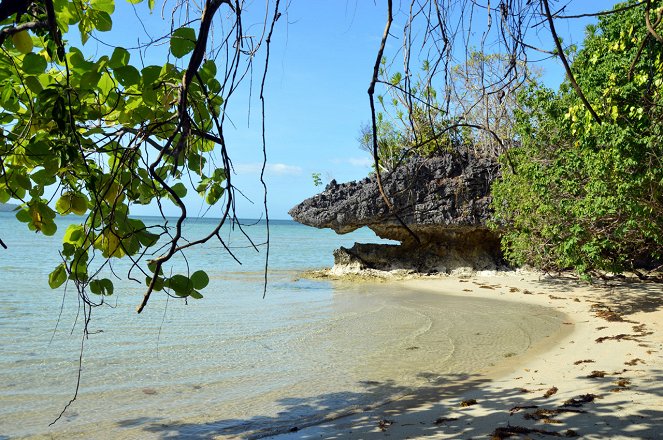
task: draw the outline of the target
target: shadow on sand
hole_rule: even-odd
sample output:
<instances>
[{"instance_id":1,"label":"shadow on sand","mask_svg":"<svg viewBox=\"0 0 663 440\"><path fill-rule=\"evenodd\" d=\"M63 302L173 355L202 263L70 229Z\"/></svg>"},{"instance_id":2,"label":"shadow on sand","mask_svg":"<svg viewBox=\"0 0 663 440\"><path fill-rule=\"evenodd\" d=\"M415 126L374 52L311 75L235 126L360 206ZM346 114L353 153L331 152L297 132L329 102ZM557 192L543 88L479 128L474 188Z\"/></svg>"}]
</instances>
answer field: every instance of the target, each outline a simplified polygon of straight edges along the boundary
<instances>
[{"instance_id":1,"label":"shadow on sand","mask_svg":"<svg viewBox=\"0 0 663 440\"><path fill-rule=\"evenodd\" d=\"M389 432L401 426L410 438L487 438L499 427L505 435L493 438L507 438L508 428L521 427L530 431L523 435L514 434L515 438L544 439L558 437L641 439L663 439L663 407L657 409L650 403L663 398L663 370L657 369L631 386L627 370L593 378L582 376L591 386L592 394L574 395L560 384L560 393L574 398L568 400L547 396L542 392L502 386L500 381L493 381L488 388L489 379L478 375L421 376L430 384L412 391L391 382L380 383L365 382L361 392L339 392L307 397L282 399L278 402L282 409L275 417L258 416L241 419L219 419L204 423L166 423L158 419L125 420L118 423L118 428L137 428L163 439L259 438L274 435L281 439L344 439L397 438ZM594 286L605 290L598 303L622 315L660 310L663 304L663 291L660 284L616 280ZM568 279L546 278L538 282L541 294L568 293L573 296L571 284ZM392 400L383 405L366 408L366 402L384 401L385 396L391 396ZM475 404L463 408L462 402L475 399ZM347 409L339 412L339 402ZM625 385L615 385L622 380Z\"/></svg>"},{"instance_id":2,"label":"shadow on sand","mask_svg":"<svg viewBox=\"0 0 663 440\"><path fill-rule=\"evenodd\" d=\"M446 437L451 438L485 437L499 427L525 427L539 431L529 433L526 438L546 438L579 436L583 438L597 438L651 439L660 438L663 422L663 410L637 410L638 399L663 398L663 370L656 370L654 376L649 378L651 384L646 391L625 389L619 392L620 398L607 404L602 403L601 396L616 393L614 382L618 376L605 377L594 388L596 394L583 396L567 404L553 401L540 393L536 396L521 389L500 389L499 383L490 390L481 389L488 380L479 376L454 375L436 378L429 386L419 388L416 392L373 409L356 408L348 414L315 419L301 419L302 414L335 414L340 399L350 406L386 395L400 395L405 390L392 383L367 383L365 391L358 393L334 393L304 398L291 398L280 401L283 409L276 417L252 417L244 419L222 419L200 424L183 423L163 424L156 420L139 420L143 430L164 439L184 438L191 439L209 439L228 436L234 438L257 438L284 433L278 438L297 439L385 438L395 426L407 426L408 436L420 438ZM635 400L635 410L625 415L619 408L623 405L633 406ZM477 402L469 408L463 408L462 401L471 398ZM118 426L135 426L134 421L122 421ZM416 422L408 422L408 416L416 412Z\"/></svg>"}]
</instances>

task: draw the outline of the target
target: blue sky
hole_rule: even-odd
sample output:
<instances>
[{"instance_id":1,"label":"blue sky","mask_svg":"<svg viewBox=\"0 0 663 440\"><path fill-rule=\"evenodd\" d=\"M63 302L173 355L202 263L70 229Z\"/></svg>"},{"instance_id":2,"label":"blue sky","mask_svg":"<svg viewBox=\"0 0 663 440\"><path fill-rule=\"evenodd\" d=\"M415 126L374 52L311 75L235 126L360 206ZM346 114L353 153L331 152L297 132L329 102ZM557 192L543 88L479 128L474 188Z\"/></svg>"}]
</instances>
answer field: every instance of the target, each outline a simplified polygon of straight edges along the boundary
<instances>
[{"instance_id":1,"label":"blue sky","mask_svg":"<svg viewBox=\"0 0 663 440\"><path fill-rule=\"evenodd\" d=\"M371 155L359 149L357 139L360 126L371 119L367 90L372 73L372 68L384 26L386 9L384 0L294 0L289 4L275 30L266 89L267 169L268 199L270 218L288 219L287 211L297 203L323 189L313 185L312 173L320 173L325 184L332 179L342 182L365 177L370 172ZM245 97L235 96L236 103L228 112L235 128L228 125L226 135L235 168L234 184L247 196L237 201L237 214L245 219L262 217L262 187L257 179L262 161L260 111L257 86L250 101ZM168 26L160 22L160 6L150 15L145 4L132 6L118 0L113 34L97 34L99 38L109 42L118 37L125 39L127 46L138 40L147 41L147 36L135 17L140 16L151 36L159 36ZM557 24L565 42L581 43L587 20L576 20ZM581 2L570 2L567 12L589 12L608 7L613 2L590 0ZM545 63L544 80L550 86L556 87L564 76L561 64ZM187 198L193 208L188 211L195 215L206 207L195 195ZM163 63L161 49L155 49L148 53L146 62ZM107 50L91 39L85 46L86 52ZM155 207L138 207L132 211L136 214L156 214ZM388 51L399 44L400 30L396 27ZM264 10L264 2L256 1L246 6L258 11ZM552 50L552 41L542 34L542 46ZM247 23L260 23L260 14L248 17ZM254 87L259 84L261 71L254 70ZM258 33L260 29L256 26L246 31ZM247 117L250 104L251 117Z\"/></svg>"}]
</instances>

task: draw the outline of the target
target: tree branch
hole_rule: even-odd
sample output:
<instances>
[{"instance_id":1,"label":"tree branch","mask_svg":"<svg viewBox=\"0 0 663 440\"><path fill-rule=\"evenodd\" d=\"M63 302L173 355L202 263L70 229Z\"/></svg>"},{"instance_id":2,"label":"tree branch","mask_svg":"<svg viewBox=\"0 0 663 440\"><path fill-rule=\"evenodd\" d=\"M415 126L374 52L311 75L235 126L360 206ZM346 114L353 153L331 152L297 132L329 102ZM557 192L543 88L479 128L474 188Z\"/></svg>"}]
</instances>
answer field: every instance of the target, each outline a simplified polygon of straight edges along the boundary
<instances>
[{"instance_id":1,"label":"tree branch","mask_svg":"<svg viewBox=\"0 0 663 440\"><path fill-rule=\"evenodd\" d=\"M15 34L24 30L46 28L48 28L48 21L32 21L34 22L23 23L19 25L5 28L0 31L0 45L2 45L8 36Z\"/></svg>"},{"instance_id":2,"label":"tree branch","mask_svg":"<svg viewBox=\"0 0 663 440\"><path fill-rule=\"evenodd\" d=\"M663 43L663 38L656 32L655 27L660 23L661 19L661 13L657 14L657 18L656 22L652 25L650 18L651 0L646 0L645 16L645 20L647 28L649 32L659 43Z\"/></svg>"},{"instance_id":3,"label":"tree branch","mask_svg":"<svg viewBox=\"0 0 663 440\"><path fill-rule=\"evenodd\" d=\"M586 108L590 113L595 121L599 124L602 123L601 119L595 111L585 96L582 90L576 81L562 48L559 38L555 29L553 19L549 7L548 0L541 0L549 25L551 33L557 48L558 54L565 68L569 81Z\"/></svg>"},{"instance_id":4,"label":"tree branch","mask_svg":"<svg viewBox=\"0 0 663 440\"><path fill-rule=\"evenodd\" d=\"M3 21L15 14L21 14L27 12L28 7L33 2L30 0L2 0L0 3L0 21Z\"/></svg>"}]
</instances>

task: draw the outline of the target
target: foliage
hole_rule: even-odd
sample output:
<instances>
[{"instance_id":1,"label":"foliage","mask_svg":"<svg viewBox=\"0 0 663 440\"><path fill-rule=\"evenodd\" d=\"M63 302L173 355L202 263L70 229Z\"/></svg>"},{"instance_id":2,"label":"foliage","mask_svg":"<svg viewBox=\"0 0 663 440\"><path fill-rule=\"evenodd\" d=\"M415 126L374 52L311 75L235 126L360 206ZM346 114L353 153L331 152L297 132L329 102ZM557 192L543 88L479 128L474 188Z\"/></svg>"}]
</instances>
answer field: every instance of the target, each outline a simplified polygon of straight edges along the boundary
<instances>
[{"instance_id":1,"label":"foliage","mask_svg":"<svg viewBox=\"0 0 663 440\"><path fill-rule=\"evenodd\" d=\"M113 293L113 281L100 274L115 259L126 257L133 263L128 278L146 283L146 294L138 311L145 305L152 291L162 291L181 297L199 298L209 279L203 271L166 275L162 266L176 254L210 239L221 239L218 232L227 218L233 219L233 195L222 127L226 103L256 54L262 40L251 41L250 49L241 37L241 11L228 1L210 0L203 2L198 30L173 22L173 32L139 48L139 52L161 40L169 41L162 65L144 65L137 52L117 46L108 54L90 54L68 42L76 28L82 44L112 29L115 0L47 0L20 3L25 7L3 18L0 40L0 203L12 199L21 203L16 217L32 230L51 236L56 232L56 215L84 216L79 224L70 225L65 233L61 251L62 261L49 276L49 284L54 289L71 280L88 306L94 303L87 292L98 295L99 301ZM207 235L182 242L182 225L186 217L187 181L210 206L221 204L221 221ZM172 228L164 215L161 223L148 225L130 215L132 205L172 204L182 212ZM219 46L207 51L207 38L215 12L225 5L229 30ZM222 83L217 78L217 69L226 73ZM155 1L147 1L150 11ZM143 0L128 0L135 5Z\"/></svg>"},{"instance_id":2,"label":"foliage","mask_svg":"<svg viewBox=\"0 0 663 440\"><path fill-rule=\"evenodd\" d=\"M457 121L467 124L463 129L463 143L476 156L496 157L512 146L517 137L515 125L515 112L524 108L517 98L519 92L536 82L539 75L533 68L522 62L513 61L512 57L498 53L485 53L474 50L469 50L464 63L454 66L451 70L452 79L450 88L452 104Z\"/></svg>"},{"instance_id":3,"label":"foliage","mask_svg":"<svg viewBox=\"0 0 663 440\"><path fill-rule=\"evenodd\" d=\"M388 86L388 95L378 95L377 99L382 109L376 115L377 142L378 148L378 162L382 170L391 171L406 158L413 155L428 157L446 151L454 150L459 142L458 131L451 128L451 123L437 98L437 91L425 80L425 74L429 64L424 62L422 70L424 75L413 84L399 71L388 77L387 60L383 58L379 72L383 78L381 82ZM371 125L367 124L361 127L359 139L360 148L373 154L373 130Z\"/></svg>"},{"instance_id":4,"label":"foliage","mask_svg":"<svg viewBox=\"0 0 663 440\"><path fill-rule=\"evenodd\" d=\"M535 76L524 63L512 63L501 54L486 54L470 49L464 63L454 65L449 71L452 78L446 88L444 102L438 101L438 93L433 86L430 62L424 62L418 78L415 82L409 81L407 76L397 72L389 75L386 59L382 60L380 72L382 78L381 83L387 87L389 96L379 95L378 100L382 110L377 113L376 121L379 163L383 170L391 170L412 154L425 157L451 151L466 151L476 156L496 157L511 145L515 139L514 114L519 105L515 95L525 86L532 83ZM372 126L364 125L361 129L359 140L360 148L372 153Z\"/></svg>"},{"instance_id":5,"label":"foliage","mask_svg":"<svg viewBox=\"0 0 663 440\"><path fill-rule=\"evenodd\" d=\"M312 173L313 184L317 187L322 185L322 182L321 173L317 172L313 172L315 173Z\"/></svg>"},{"instance_id":6,"label":"foliage","mask_svg":"<svg viewBox=\"0 0 663 440\"><path fill-rule=\"evenodd\" d=\"M518 113L518 130L522 144L509 152L511 167L503 166L503 179L493 186L496 225L504 230L503 243L507 257L517 264L527 263L544 268L573 268L582 273L594 270L617 272L660 261L663 255L663 43L645 25L645 4L618 13L600 16L598 25L589 27L583 47L576 55L572 67L578 83L601 121L594 118L567 81L555 92L542 87L534 87L522 96L529 111ZM652 2L654 16L663 14L662 1ZM631 1L614 8L636 3Z\"/></svg>"}]
</instances>

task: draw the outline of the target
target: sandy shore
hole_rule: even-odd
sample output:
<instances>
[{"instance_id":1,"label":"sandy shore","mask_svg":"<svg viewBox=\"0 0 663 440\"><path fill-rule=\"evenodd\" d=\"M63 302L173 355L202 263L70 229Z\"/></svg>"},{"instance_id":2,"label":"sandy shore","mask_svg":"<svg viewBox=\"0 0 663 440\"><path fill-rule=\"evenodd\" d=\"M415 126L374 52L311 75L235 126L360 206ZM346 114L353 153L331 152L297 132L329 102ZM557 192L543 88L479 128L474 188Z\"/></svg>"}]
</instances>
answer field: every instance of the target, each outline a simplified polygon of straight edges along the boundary
<instances>
[{"instance_id":1,"label":"sandy shore","mask_svg":"<svg viewBox=\"0 0 663 440\"><path fill-rule=\"evenodd\" d=\"M506 360L497 370L470 377L448 377L415 395L405 397L380 408L365 411L275 437L279 439L449 438L458 439L482 438L530 438L576 437L591 439L663 439L663 288L662 284L621 281L603 282L591 287L568 278L556 278L527 273L478 274L470 278L441 277L399 281L412 288L524 302L552 307L563 312L569 317L567 331L546 346L538 347L519 357Z\"/></svg>"}]
</instances>

